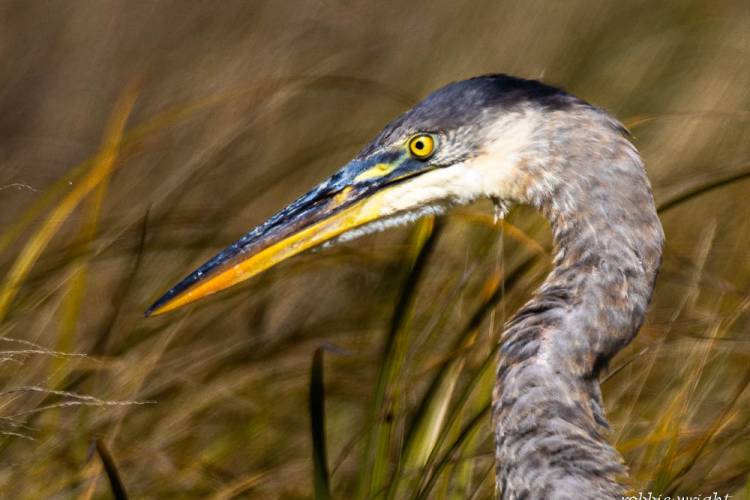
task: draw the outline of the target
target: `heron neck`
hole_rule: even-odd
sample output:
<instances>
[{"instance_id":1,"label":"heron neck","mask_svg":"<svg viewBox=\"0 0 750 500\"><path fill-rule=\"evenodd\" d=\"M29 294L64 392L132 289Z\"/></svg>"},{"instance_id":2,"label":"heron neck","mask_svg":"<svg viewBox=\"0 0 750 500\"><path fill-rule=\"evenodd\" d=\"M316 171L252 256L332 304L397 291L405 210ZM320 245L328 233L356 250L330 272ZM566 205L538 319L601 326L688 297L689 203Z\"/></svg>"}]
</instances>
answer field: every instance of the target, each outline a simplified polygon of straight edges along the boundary
<instances>
[{"instance_id":1,"label":"heron neck","mask_svg":"<svg viewBox=\"0 0 750 500\"><path fill-rule=\"evenodd\" d=\"M546 182L533 185L527 194L527 201L536 206L550 221L555 243L554 269L532 299L507 324L501 340L493 414L497 440L496 459L498 483L507 498L551 498L616 498L624 491L618 482L625 472L620 455L606 440L608 428L597 378L601 368L634 337L643 320L661 258L662 232L647 179L639 158L628 141L612 133L581 148L581 142L570 139L575 149L566 153L558 163L547 161L542 172L529 164L529 177L546 176Z\"/></svg>"}]
</instances>

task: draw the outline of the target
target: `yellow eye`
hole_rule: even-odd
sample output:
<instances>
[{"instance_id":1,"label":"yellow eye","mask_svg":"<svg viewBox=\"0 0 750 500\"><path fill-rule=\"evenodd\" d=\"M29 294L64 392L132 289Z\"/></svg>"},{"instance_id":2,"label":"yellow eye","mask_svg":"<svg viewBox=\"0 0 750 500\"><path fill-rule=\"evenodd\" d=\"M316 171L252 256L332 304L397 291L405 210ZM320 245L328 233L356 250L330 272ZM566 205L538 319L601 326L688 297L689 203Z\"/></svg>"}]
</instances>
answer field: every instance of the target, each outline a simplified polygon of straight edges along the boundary
<instances>
[{"instance_id":1,"label":"yellow eye","mask_svg":"<svg viewBox=\"0 0 750 500\"><path fill-rule=\"evenodd\" d=\"M433 154L435 146L435 140L430 134L419 134L414 136L409 140L408 145L409 152L416 158L423 160L428 158Z\"/></svg>"}]
</instances>

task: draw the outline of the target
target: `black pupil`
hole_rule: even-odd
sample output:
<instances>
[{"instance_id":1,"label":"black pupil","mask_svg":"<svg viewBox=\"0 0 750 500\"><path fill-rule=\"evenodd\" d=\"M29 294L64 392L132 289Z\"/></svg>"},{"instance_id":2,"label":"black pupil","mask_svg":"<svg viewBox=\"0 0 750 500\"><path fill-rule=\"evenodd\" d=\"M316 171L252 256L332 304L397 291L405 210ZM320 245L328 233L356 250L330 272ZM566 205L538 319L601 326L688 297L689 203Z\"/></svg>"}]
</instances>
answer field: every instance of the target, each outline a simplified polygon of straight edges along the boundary
<instances>
[{"instance_id":1,"label":"black pupil","mask_svg":"<svg viewBox=\"0 0 750 500\"><path fill-rule=\"evenodd\" d=\"M420 140L415 143L415 148L418 150L422 150L424 147L424 145L422 141Z\"/></svg>"}]
</instances>

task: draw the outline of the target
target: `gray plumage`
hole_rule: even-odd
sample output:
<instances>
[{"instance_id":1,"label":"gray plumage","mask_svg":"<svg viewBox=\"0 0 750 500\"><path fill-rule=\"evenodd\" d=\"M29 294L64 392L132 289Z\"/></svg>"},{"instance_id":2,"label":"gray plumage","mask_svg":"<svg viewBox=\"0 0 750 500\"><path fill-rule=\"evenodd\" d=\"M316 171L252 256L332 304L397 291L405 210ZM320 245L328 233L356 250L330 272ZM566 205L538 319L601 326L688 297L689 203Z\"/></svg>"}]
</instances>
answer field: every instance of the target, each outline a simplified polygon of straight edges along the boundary
<instances>
[{"instance_id":1,"label":"gray plumage","mask_svg":"<svg viewBox=\"0 0 750 500\"><path fill-rule=\"evenodd\" d=\"M509 201L532 205L541 211L551 223L555 245L554 269L531 300L507 324L501 338L493 410L497 486L503 499L585 499L620 498L626 471L619 453L607 441L608 428L598 382L599 370L635 336L643 320L660 263L663 233L643 164L622 125L606 113L562 91L536 82L500 75L490 75L452 84L438 91L386 127L361 153L362 158L417 131L433 131L444 135L449 152L435 162L453 164L481 155L488 131L499 116L516 115L519 120L530 113L541 113L531 140L520 155Z\"/></svg>"}]
</instances>

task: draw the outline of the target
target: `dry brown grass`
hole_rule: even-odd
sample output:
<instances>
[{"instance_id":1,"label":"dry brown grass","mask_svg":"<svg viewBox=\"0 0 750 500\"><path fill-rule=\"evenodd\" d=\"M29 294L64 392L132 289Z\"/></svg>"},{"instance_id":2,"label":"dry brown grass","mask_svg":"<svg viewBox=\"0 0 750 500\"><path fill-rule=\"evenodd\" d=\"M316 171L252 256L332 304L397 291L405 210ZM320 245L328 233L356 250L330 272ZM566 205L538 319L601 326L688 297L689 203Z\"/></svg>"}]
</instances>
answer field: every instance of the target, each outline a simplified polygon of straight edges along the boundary
<instances>
[{"instance_id":1,"label":"dry brown grass","mask_svg":"<svg viewBox=\"0 0 750 500\"><path fill-rule=\"evenodd\" d=\"M108 457L125 490L134 498L306 498L314 491L308 396L313 352L326 345L325 376L313 370L317 395L325 382L326 439L330 485L334 498L373 497L485 498L492 496L491 441L486 407L492 383L491 349L502 323L549 271L549 228L535 212L521 207L511 213L502 236L484 203L412 229L397 230L299 257L233 290L170 316L144 320L142 312L152 299L203 260L347 161L381 126L427 92L447 82L491 71L543 78L613 112L631 127L647 164L668 237L664 264L649 317L638 339L615 360L603 386L614 438L631 468L634 489L662 493L719 493L750 499L750 313L750 179L750 14L746 2L483 1L477 2L229 2L5 2L0 5L0 111L0 318L0 491L5 498L105 498L111 490L101 459Z\"/></svg>"}]
</instances>

